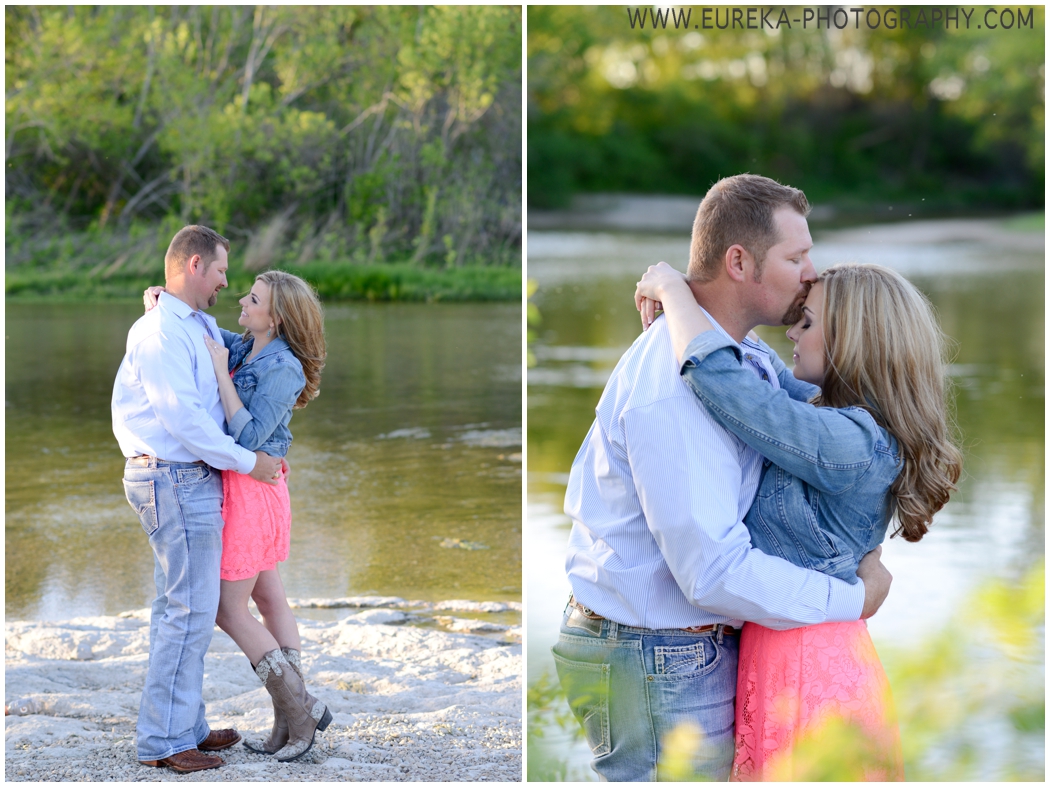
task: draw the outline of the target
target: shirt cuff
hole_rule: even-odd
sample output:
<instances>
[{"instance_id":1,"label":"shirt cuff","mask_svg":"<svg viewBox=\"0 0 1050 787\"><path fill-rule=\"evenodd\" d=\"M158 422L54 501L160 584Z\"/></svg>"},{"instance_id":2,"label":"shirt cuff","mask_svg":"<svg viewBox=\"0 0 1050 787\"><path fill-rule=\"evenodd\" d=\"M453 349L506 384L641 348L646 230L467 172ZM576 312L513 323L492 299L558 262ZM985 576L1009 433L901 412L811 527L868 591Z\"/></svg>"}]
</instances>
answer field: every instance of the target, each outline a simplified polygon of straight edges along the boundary
<instances>
[{"instance_id":1,"label":"shirt cuff","mask_svg":"<svg viewBox=\"0 0 1050 787\"><path fill-rule=\"evenodd\" d=\"M240 446L237 446L238 454L238 462L236 468L236 472L246 475L250 474L253 470L255 466L257 458L254 452L250 452Z\"/></svg>"},{"instance_id":2,"label":"shirt cuff","mask_svg":"<svg viewBox=\"0 0 1050 787\"><path fill-rule=\"evenodd\" d=\"M740 347L729 338L717 330L708 330L695 337L689 344L686 349L680 373L690 367L696 367L709 355L715 351L727 347L732 348L739 363L742 357Z\"/></svg>"},{"instance_id":3,"label":"shirt cuff","mask_svg":"<svg viewBox=\"0 0 1050 787\"><path fill-rule=\"evenodd\" d=\"M863 611L865 596L865 588L863 579L852 585L840 580L828 577L830 586L826 622L850 622L859 620Z\"/></svg>"},{"instance_id":4,"label":"shirt cuff","mask_svg":"<svg viewBox=\"0 0 1050 787\"><path fill-rule=\"evenodd\" d=\"M242 406L228 422L228 429L229 433L235 440L239 440L242 431L248 423L253 417L247 408Z\"/></svg>"}]
</instances>

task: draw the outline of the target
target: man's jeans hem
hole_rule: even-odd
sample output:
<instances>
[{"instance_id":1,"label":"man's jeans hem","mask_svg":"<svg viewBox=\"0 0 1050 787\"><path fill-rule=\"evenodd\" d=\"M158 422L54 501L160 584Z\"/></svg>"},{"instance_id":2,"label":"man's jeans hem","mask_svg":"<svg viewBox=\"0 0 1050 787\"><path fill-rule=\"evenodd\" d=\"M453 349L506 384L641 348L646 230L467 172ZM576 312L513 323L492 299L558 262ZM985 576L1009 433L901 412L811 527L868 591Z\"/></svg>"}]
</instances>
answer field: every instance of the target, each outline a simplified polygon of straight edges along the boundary
<instances>
[{"instance_id":1,"label":"man's jeans hem","mask_svg":"<svg viewBox=\"0 0 1050 787\"><path fill-rule=\"evenodd\" d=\"M552 650L561 684L594 756L590 767L605 781L649 781L671 777L663 770L668 740L674 730L698 731L700 744L686 753L693 772L701 778L725 782L730 775L734 746L734 705L739 642L737 634L726 633L723 628L697 634L681 630L650 630L625 626L569 608L564 616L558 644Z\"/></svg>"}]
</instances>

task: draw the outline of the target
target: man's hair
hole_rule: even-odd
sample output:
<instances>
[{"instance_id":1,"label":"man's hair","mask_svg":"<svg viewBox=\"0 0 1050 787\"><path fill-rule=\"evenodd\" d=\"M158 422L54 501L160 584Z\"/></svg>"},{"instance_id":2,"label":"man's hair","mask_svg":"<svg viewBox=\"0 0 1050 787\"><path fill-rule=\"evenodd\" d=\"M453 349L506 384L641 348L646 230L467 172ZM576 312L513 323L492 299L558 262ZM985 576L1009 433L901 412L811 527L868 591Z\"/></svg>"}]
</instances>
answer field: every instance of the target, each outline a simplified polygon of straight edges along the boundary
<instances>
[{"instance_id":1,"label":"man's hair","mask_svg":"<svg viewBox=\"0 0 1050 787\"><path fill-rule=\"evenodd\" d=\"M172 239L165 256L165 278L173 278L183 272L188 261L195 255L200 255L205 273L216 258L216 247L221 246L228 252L230 247L229 240L210 228L199 225L190 225L181 229Z\"/></svg>"},{"instance_id":2,"label":"man's hair","mask_svg":"<svg viewBox=\"0 0 1050 787\"><path fill-rule=\"evenodd\" d=\"M715 280L723 266L727 248L738 243L751 254L756 264L756 277L760 275L768 249L779 241L773 215L781 207L790 207L804 217L809 214L810 206L802 191L759 175L742 174L722 179L712 186L699 206L694 222L687 278L691 281L704 282Z\"/></svg>"}]
</instances>

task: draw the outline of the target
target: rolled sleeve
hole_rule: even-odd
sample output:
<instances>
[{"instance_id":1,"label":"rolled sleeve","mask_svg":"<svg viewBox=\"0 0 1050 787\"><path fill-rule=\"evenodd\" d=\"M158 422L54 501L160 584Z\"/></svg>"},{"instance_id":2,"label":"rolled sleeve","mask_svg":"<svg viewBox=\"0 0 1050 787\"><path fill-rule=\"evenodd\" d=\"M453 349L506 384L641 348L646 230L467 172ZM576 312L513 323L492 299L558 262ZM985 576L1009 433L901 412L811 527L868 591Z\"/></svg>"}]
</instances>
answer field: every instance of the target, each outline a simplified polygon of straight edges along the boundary
<instances>
[{"instance_id":1,"label":"rolled sleeve","mask_svg":"<svg viewBox=\"0 0 1050 787\"><path fill-rule=\"evenodd\" d=\"M232 437L240 443L240 437L245 427L253 417L247 408L243 407L234 414L233 418L228 421L228 428Z\"/></svg>"}]
</instances>

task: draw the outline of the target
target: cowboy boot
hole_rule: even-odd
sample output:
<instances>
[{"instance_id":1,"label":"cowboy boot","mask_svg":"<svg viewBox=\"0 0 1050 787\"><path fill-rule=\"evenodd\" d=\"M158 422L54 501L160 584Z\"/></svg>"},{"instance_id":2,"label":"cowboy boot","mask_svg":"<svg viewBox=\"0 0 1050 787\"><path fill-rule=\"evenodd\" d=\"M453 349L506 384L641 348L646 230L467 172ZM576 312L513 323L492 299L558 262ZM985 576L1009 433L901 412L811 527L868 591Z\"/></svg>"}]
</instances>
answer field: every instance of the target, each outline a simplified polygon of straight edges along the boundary
<instances>
[{"instance_id":1,"label":"cowboy boot","mask_svg":"<svg viewBox=\"0 0 1050 787\"><path fill-rule=\"evenodd\" d=\"M332 720L332 714L323 703L307 693L304 683L280 650L273 650L264 655L256 669L256 673L262 681L277 708L283 713L288 727L288 743L274 754L279 761L285 762L297 759L307 753L313 744L316 730L325 730Z\"/></svg>"},{"instance_id":2,"label":"cowboy boot","mask_svg":"<svg viewBox=\"0 0 1050 787\"><path fill-rule=\"evenodd\" d=\"M269 737L261 740L257 738L251 739L245 739L244 745L250 750L257 753L268 755L272 755L284 747L288 740L288 731L287 722L281 710L274 703L274 723ZM301 679L303 679L300 652L295 649L282 647L281 649L292 668ZM254 670L256 665L252 665Z\"/></svg>"}]
</instances>

